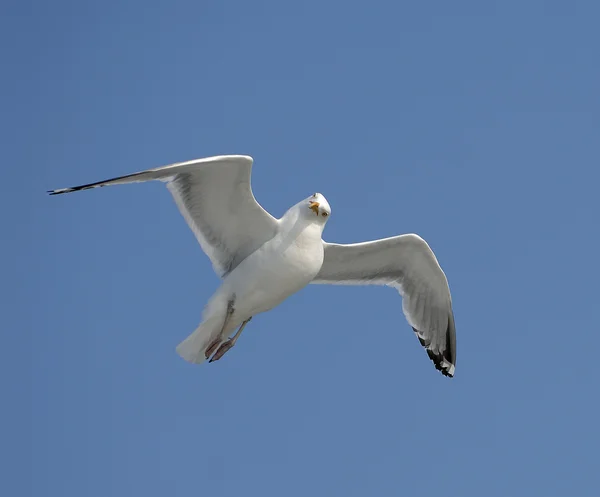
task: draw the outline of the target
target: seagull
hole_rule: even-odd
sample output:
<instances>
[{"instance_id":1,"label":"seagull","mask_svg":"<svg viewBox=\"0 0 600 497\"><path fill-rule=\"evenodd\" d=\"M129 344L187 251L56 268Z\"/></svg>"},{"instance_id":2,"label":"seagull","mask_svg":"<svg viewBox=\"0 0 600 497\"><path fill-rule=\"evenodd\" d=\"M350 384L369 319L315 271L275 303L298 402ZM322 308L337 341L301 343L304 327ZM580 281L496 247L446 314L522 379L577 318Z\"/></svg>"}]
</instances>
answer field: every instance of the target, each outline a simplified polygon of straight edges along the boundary
<instances>
[{"instance_id":1,"label":"seagull","mask_svg":"<svg viewBox=\"0 0 600 497\"><path fill-rule=\"evenodd\" d=\"M215 362L235 345L245 327L255 315L271 310L290 296L309 284L360 285L384 285L397 289L401 296L404 315L437 370L447 377L454 377L456 358L456 332L450 292L446 277L429 245L417 234L405 234L373 241L349 244L327 243L321 237L331 213L331 207L322 193L315 193L295 204L279 220L272 216L256 201L251 188L252 156L228 155L203 158L164 166L94 183L48 191L51 196L106 186L158 180L165 182L179 209L222 281L220 286L205 305L200 326L175 348L181 357L190 363Z\"/></svg>"}]
</instances>

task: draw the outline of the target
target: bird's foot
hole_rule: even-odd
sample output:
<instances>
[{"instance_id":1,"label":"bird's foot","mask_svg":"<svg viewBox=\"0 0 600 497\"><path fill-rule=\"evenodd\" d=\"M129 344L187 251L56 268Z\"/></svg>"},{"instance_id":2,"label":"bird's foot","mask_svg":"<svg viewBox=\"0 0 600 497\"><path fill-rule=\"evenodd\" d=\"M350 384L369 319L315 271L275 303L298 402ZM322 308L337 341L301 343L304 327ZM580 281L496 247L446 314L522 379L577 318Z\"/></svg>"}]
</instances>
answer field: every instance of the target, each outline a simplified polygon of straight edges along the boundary
<instances>
[{"instance_id":1,"label":"bird's foot","mask_svg":"<svg viewBox=\"0 0 600 497\"><path fill-rule=\"evenodd\" d=\"M228 351L234 346L235 342L234 340L230 338L221 344L214 355L213 356L209 361L209 363L211 363L218 360L222 358L224 354ZM208 349L207 352L208 354Z\"/></svg>"},{"instance_id":2,"label":"bird's foot","mask_svg":"<svg viewBox=\"0 0 600 497\"><path fill-rule=\"evenodd\" d=\"M220 336L212 342L208 347L205 352L205 358L207 359L215 352L222 341L221 337Z\"/></svg>"},{"instance_id":3,"label":"bird's foot","mask_svg":"<svg viewBox=\"0 0 600 497\"><path fill-rule=\"evenodd\" d=\"M223 357L223 355L233 347L241 334L246 325L253 317L250 317L244 321L234 335L234 336L228 339L222 343L220 337L213 341L210 346L206 349L205 356L208 359L213 353L216 350L213 356L208 363L216 361Z\"/></svg>"}]
</instances>

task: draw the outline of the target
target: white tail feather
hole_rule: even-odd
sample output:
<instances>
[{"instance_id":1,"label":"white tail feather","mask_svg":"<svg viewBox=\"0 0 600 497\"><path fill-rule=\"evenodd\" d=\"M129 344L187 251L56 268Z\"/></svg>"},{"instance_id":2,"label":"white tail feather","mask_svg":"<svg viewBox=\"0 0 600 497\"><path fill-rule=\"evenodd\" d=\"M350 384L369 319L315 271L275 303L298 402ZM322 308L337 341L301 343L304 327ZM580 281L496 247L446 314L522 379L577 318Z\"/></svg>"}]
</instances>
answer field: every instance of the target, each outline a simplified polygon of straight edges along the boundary
<instances>
[{"instance_id":1,"label":"white tail feather","mask_svg":"<svg viewBox=\"0 0 600 497\"><path fill-rule=\"evenodd\" d=\"M220 331L222 323L214 319L209 319L200 324L197 329L178 345L176 349L177 353L185 360L191 363L199 364L205 361L205 351L210 344L217 336Z\"/></svg>"}]
</instances>

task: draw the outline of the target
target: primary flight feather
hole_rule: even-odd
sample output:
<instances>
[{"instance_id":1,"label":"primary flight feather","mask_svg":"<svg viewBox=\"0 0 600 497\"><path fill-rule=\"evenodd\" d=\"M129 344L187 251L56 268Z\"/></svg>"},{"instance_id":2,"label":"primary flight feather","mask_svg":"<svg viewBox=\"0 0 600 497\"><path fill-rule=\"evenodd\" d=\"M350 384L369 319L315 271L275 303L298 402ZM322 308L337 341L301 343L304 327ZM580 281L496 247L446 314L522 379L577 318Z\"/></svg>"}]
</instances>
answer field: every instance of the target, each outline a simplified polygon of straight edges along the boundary
<instances>
[{"instance_id":1,"label":"primary flight feather","mask_svg":"<svg viewBox=\"0 0 600 497\"><path fill-rule=\"evenodd\" d=\"M250 182L253 159L248 156L231 155L211 157L169 165L95 183L49 191L54 195L111 185L158 180L165 182L177 205L223 282L204 308L202 324L178 346L176 351L188 362L218 361L236 342L244 328L254 315L274 308L291 295L310 283L325 284L385 285L395 287L403 297L403 310L407 320L438 370L450 378L454 375L456 360L456 339L451 297L446 277L429 245L417 235L407 234L374 241L346 245L328 243L322 240L322 233L331 213L330 205L322 194L316 193L294 205L280 219L276 219L260 206L252 192Z\"/></svg>"}]
</instances>

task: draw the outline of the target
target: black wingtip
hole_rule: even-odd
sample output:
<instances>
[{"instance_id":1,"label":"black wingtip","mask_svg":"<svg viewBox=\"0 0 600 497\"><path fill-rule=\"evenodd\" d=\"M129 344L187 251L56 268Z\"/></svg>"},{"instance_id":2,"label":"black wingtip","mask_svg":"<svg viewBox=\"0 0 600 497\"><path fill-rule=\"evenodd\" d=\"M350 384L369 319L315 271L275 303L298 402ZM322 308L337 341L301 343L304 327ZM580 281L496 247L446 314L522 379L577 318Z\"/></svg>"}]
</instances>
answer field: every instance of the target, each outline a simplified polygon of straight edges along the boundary
<instances>
[{"instance_id":1,"label":"black wingtip","mask_svg":"<svg viewBox=\"0 0 600 497\"><path fill-rule=\"evenodd\" d=\"M93 184L84 185L53 190L49 190L46 192L50 195L58 195L68 193L85 190L100 187L104 185L95 183Z\"/></svg>"},{"instance_id":2,"label":"black wingtip","mask_svg":"<svg viewBox=\"0 0 600 497\"><path fill-rule=\"evenodd\" d=\"M448 362L446 358L445 358L443 354L434 354L431 350L427 349L427 354L434 364L434 367L439 371L445 376L451 378L455 375L450 371L453 370L453 365L447 366Z\"/></svg>"},{"instance_id":3,"label":"black wingtip","mask_svg":"<svg viewBox=\"0 0 600 497\"><path fill-rule=\"evenodd\" d=\"M445 346L442 350L435 352L429 349L431 341L422 338L423 333L413 327L413 331L415 332L420 343L425 348L429 358L432 360L435 368L445 376L451 378L454 376L456 357L456 344L454 322L452 312L449 317L448 325L446 331L445 342Z\"/></svg>"},{"instance_id":4,"label":"black wingtip","mask_svg":"<svg viewBox=\"0 0 600 497\"><path fill-rule=\"evenodd\" d=\"M49 190L46 192L50 195L58 195L66 193L68 193L78 190L75 188L64 188L62 189Z\"/></svg>"}]
</instances>

